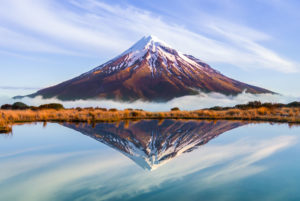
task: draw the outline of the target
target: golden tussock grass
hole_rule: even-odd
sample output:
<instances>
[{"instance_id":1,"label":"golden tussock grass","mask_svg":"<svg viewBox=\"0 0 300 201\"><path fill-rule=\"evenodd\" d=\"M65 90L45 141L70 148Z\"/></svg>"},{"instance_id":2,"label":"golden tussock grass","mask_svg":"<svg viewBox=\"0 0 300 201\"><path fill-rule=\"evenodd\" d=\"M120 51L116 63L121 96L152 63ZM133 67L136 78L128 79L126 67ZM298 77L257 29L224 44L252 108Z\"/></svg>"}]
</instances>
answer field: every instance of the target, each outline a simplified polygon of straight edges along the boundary
<instances>
[{"instance_id":1,"label":"golden tussock grass","mask_svg":"<svg viewBox=\"0 0 300 201\"><path fill-rule=\"evenodd\" d=\"M124 110L117 110L105 111L101 109L95 109L91 108L85 109L66 109L56 110L52 109L36 110L0 110L0 132L11 132L11 125L15 123L26 122L85 122L89 123L102 122L107 122L123 120L146 119L209 119L216 120L221 119L226 120L247 120L264 121L277 122L300 123L300 108L289 108L285 107L272 109L264 107L252 109L242 109L232 108L224 110L209 110L207 109L191 111L183 111L177 110L165 112L152 112L128 109Z\"/></svg>"}]
</instances>

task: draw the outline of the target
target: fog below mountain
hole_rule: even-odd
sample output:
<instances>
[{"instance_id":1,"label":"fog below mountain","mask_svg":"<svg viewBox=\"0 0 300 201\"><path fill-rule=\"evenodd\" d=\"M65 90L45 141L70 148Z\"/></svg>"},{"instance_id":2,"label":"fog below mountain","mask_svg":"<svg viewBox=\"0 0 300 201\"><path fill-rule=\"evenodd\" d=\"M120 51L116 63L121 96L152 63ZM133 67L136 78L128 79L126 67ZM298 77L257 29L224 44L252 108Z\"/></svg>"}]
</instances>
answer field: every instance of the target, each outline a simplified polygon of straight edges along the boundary
<instances>
[{"instance_id":1,"label":"fog below mountain","mask_svg":"<svg viewBox=\"0 0 300 201\"><path fill-rule=\"evenodd\" d=\"M54 98L50 99L42 99L41 97L31 98L25 98L17 100L4 96L0 97L0 104L12 103L17 101L21 101L29 105L37 106L41 104L52 103L52 102L61 103L67 108L76 107L98 107L124 109L128 108L148 110L149 111L167 111L174 107L178 107L182 110L192 110L211 107L216 106L233 106L237 104L241 104L257 100L263 102L273 102L286 103L294 101L299 101L300 97L280 95L278 94L252 94L244 92L236 96L228 96L217 93L201 93L198 95L186 96L175 98L170 101L162 103L152 102L137 101L131 102L121 102L110 100L88 100L66 101L62 101Z\"/></svg>"}]
</instances>

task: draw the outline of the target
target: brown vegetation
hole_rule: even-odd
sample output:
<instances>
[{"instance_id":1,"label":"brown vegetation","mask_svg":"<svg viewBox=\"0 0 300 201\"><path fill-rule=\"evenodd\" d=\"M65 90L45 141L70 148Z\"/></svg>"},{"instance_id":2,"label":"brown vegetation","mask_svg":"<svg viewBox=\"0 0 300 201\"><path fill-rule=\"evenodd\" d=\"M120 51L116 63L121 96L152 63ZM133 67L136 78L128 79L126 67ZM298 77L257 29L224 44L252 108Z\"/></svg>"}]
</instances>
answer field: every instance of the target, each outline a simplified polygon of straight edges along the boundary
<instances>
[{"instance_id":1,"label":"brown vegetation","mask_svg":"<svg viewBox=\"0 0 300 201\"><path fill-rule=\"evenodd\" d=\"M229 108L224 108L218 107L192 111L185 111L175 110L164 112L149 112L147 111L130 109L120 110L113 109L107 110L103 108L87 108L65 109L37 109L15 110L0 110L0 132L10 132L12 123L25 122L45 122L49 121L56 122L85 122L92 123L124 120L147 119L216 119L241 120L264 121L277 122L300 123L300 106L295 103L284 105L283 104L277 105L272 104L268 105L254 104L250 103L242 106L241 105Z\"/></svg>"},{"instance_id":2,"label":"brown vegetation","mask_svg":"<svg viewBox=\"0 0 300 201\"><path fill-rule=\"evenodd\" d=\"M181 110L177 107L174 107L169 110L173 111L177 111Z\"/></svg>"}]
</instances>

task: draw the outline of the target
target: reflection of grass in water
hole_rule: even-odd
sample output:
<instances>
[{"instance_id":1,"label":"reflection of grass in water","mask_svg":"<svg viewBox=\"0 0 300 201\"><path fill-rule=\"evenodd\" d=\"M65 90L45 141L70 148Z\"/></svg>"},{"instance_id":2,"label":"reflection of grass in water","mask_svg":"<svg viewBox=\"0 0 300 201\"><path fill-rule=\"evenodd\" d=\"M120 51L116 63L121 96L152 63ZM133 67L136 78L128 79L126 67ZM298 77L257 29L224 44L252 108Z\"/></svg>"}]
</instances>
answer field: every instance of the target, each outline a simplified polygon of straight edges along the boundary
<instances>
[{"instance_id":1,"label":"reflection of grass in water","mask_svg":"<svg viewBox=\"0 0 300 201\"><path fill-rule=\"evenodd\" d=\"M6 120L0 118L0 133L10 133L12 131L11 127Z\"/></svg>"},{"instance_id":2,"label":"reflection of grass in water","mask_svg":"<svg viewBox=\"0 0 300 201\"><path fill-rule=\"evenodd\" d=\"M39 121L44 122L50 121L57 122L85 122L89 123L102 122L110 122L122 120L154 119L210 119L215 120L219 119L230 120L245 120L264 121L277 122L300 123L300 107L286 107L274 108L260 107L258 108L243 109L233 108L220 110L218 109L207 109L191 111L184 111L176 110L165 112L151 112L140 110L134 110L130 109L126 110L106 110L94 108L76 109L66 109L56 110L52 109L36 110L0 110L0 132L11 132L11 124L21 122L35 122Z\"/></svg>"}]
</instances>

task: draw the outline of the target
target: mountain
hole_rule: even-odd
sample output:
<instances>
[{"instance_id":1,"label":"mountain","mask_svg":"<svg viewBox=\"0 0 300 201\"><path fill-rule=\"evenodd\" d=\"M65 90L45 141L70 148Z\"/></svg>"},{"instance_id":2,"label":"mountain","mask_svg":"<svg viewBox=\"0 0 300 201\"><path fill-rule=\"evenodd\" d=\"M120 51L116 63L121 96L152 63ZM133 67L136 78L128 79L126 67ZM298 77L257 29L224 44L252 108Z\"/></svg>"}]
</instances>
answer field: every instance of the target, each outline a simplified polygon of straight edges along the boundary
<instances>
[{"instance_id":1,"label":"mountain","mask_svg":"<svg viewBox=\"0 0 300 201\"><path fill-rule=\"evenodd\" d=\"M198 94L199 91L206 92L217 92L228 95L235 95L245 90L250 93L272 93L271 91L261 88L243 83L225 76L202 61L190 55L183 54L173 49L168 45L153 36L144 37L131 47L120 55L88 72L77 77L54 86L40 90L33 94L29 95L30 97L41 96L45 98L49 98L56 97L62 100L91 99L99 98L129 101L133 101L139 99L151 101L167 101L173 98L188 95Z\"/></svg>"},{"instance_id":2,"label":"mountain","mask_svg":"<svg viewBox=\"0 0 300 201\"><path fill-rule=\"evenodd\" d=\"M101 123L93 125L84 123L75 124L73 123L63 123L62 125L80 132L85 135L105 144L117 150L132 160L138 165L147 170L152 170L166 163L180 155L180 154L190 152L207 143L212 139L221 134L232 129L245 125L247 122L229 121L207 121L191 120L187 121L181 120L165 120L162 122L158 120L140 120L142 121L130 122L108 123Z\"/></svg>"}]
</instances>

